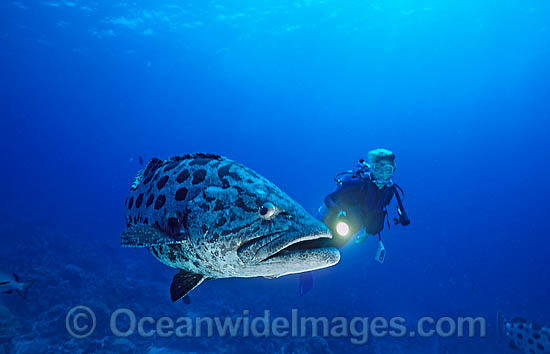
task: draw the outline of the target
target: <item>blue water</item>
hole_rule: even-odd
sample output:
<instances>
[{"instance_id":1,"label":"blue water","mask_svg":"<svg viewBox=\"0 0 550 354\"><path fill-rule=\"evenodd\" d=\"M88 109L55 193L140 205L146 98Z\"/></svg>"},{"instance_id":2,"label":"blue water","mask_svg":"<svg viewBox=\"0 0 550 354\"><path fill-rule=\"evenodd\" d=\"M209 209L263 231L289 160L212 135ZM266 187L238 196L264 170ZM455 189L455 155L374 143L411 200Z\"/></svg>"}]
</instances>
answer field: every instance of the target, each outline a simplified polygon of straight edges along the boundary
<instances>
[{"instance_id":1,"label":"blue water","mask_svg":"<svg viewBox=\"0 0 550 354\"><path fill-rule=\"evenodd\" d=\"M230 352L504 353L510 349L496 335L496 311L550 324L548 259L550 150L547 134L550 124L550 3L546 1L345 1L327 0L285 1L4 1L0 2L0 154L2 197L0 227L0 271L15 272L22 278L36 280L26 299L2 293L0 307L11 314L9 343L0 341L0 352L121 352L120 348L141 353ZM192 152L212 152L237 160L267 177L313 214L327 193L334 189L333 175L355 167L357 160L379 146L395 151L397 166L395 179L405 190L405 203L412 225L383 231L388 255L383 266L375 262L376 240L344 247L339 265L314 272L315 289L300 298L295 274L277 279L227 279L205 283L191 293L192 305L171 304L168 288L175 271L157 262L146 250L121 249L119 235L124 228L123 203L142 158L165 158ZM411 323L423 316L486 316L489 335L485 338L374 338L365 345L354 345L346 338L166 338L130 336L122 346L109 330L109 315L119 307L130 308L141 316L211 316L240 314L246 309L260 316L265 309L287 316L294 307L306 316L403 316ZM71 307L83 304L97 312L98 330L88 338L76 341L67 334L64 316Z\"/></svg>"}]
</instances>

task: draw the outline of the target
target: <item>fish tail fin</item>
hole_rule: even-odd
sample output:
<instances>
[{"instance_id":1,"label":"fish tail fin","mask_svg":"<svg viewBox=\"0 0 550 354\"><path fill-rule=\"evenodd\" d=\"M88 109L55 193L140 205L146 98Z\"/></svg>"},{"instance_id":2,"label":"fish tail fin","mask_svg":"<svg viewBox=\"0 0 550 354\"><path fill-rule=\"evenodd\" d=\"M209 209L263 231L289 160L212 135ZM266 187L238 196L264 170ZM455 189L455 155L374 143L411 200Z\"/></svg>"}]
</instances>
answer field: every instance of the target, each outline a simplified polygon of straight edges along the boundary
<instances>
[{"instance_id":1,"label":"fish tail fin","mask_svg":"<svg viewBox=\"0 0 550 354\"><path fill-rule=\"evenodd\" d=\"M25 299L29 288L33 285L34 281L35 280L31 280L26 282L21 283L21 285L17 292L23 299Z\"/></svg>"},{"instance_id":2,"label":"fish tail fin","mask_svg":"<svg viewBox=\"0 0 550 354\"><path fill-rule=\"evenodd\" d=\"M499 310L497 313L497 330L499 337L501 337L505 336L505 323L506 321L503 315Z\"/></svg>"}]
</instances>

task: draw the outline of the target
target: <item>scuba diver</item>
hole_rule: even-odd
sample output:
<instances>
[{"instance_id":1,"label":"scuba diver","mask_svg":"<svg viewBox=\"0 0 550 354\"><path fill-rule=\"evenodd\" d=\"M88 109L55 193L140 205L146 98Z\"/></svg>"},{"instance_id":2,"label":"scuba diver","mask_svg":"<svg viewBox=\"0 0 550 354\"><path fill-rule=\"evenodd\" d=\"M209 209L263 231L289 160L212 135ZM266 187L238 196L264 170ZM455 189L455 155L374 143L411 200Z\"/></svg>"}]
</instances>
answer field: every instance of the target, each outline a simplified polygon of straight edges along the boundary
<instances>
[{"instance_id":1,"label":"scuba diver","mask_svg":"<svg viewBox=\"0 0 550 354\"><path fill-rule=\"evenodd\" d=\"M331 246L341 248L355 236L355 244L364 242L369 235L378 236L378 248L375 259L378 263L384 263L386 252L380 235L386 221L389 228L387 207L395 195L397 203L398 218L393 218L395 225L409 225L410 221L403 207L403 190L391 180L396 170L395 155L391 151L379 148L368 152L368 162L362 159L358 162L358 169L340 173L335 176L337 189L325 197L324 204L318 209L319 217L331 231L334 237L329 241ZM312 272L300 273L299 292L302 296L313 287Z\"/></svg>"},{"instance_id":2,"label":"scuba diver","mask_svg":"<svg viewBox=\"0 0 550 354\"><path fill-rule=\"evenodd\" d=\"M362 159L358 162L358 170L342 172L336 175L335 180L338 186L335 191L326 196L324 203L319 209L319 217L331 230L334 236L333 245L340 248L355 236L355 243L362 243L370 235L379 235L379 249L376 260L382 263L385 255L384 248L381 239L381 232L388 217L387 207L395 195L397 203L398 218L393 219L395 224L409 225L410 221L404 209L402 201L403 190L391 180L396 170L395 155L391 151L384 149L376 149L368 152L368 162ZM389 219L386 223L390 226Z\"/></svg>"}]
</instances>

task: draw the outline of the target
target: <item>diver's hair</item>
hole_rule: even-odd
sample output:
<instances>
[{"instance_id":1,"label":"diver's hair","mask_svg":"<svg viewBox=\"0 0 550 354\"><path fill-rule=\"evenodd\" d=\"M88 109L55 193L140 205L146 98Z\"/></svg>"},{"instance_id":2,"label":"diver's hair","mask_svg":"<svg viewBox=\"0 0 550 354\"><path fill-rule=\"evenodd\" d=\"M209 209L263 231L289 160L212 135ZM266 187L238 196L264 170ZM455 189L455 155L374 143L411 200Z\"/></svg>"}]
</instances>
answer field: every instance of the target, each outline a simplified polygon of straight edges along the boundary
<instances>
[{"instance_id":1,"label":"diver's hair","mask_svg":"<svg viewBox=\"0 0 550 354\"><path fill-rule=\"evenodd\" d=\"M369 162L374 163L378 163L385 162L390 164L394 166L395 168L395 154L391 151L386 149L380 148L369 151L368 158Z\"/></svg>"}]
</instances>

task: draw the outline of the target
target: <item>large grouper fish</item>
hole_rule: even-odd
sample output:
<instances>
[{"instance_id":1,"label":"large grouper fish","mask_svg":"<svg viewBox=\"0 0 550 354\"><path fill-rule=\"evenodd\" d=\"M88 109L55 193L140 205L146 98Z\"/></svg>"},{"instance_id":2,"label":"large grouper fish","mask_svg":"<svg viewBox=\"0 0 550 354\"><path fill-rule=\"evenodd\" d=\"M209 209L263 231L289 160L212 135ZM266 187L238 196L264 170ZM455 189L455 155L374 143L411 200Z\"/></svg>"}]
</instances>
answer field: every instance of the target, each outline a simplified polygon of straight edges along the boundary
<instances>
[{"instance_id":1,"label":"large grouper fish","mask_svg":"<svg viewBox=\"0 0 550 354\"><path fill-rule=\"evenodd\" d=\"M161 262L180 271L174 276L170 291L172 300L177 301L206 280L234 277L263 277L272 278L324 268L337 264L341 256L338 249L328 245L332 236L327 227L271 182L250 169L225 157L212 154L197 153L173 157L168 160L153 159L136 176L125 203L125 215L127 227L121 237L122 245L128 247L146 247Z\"/></svg>"}]
</instances>

